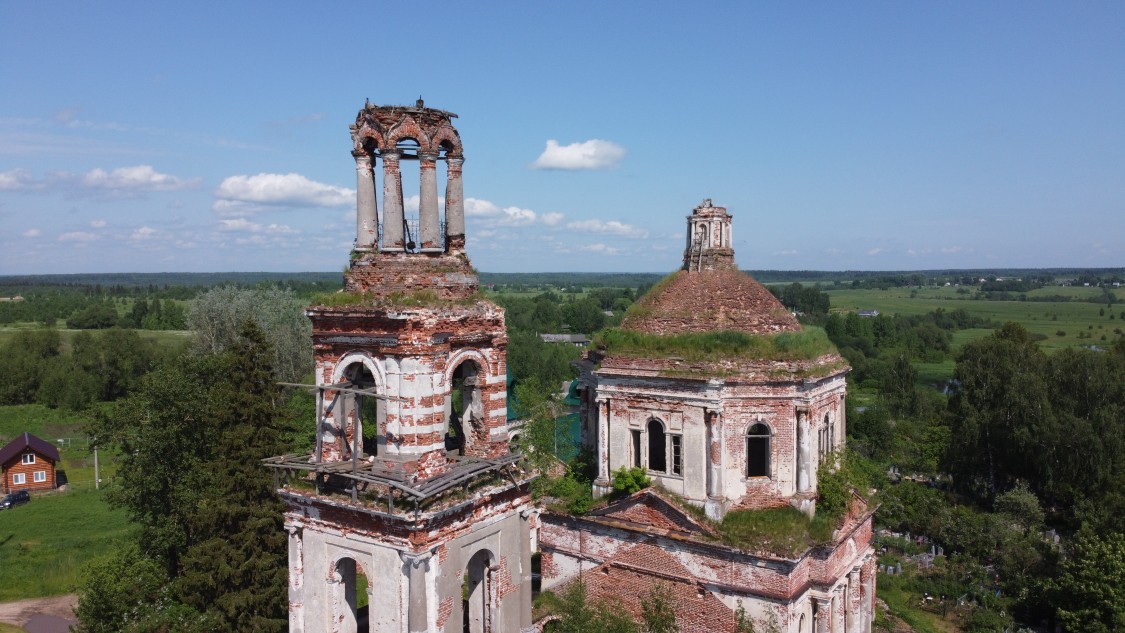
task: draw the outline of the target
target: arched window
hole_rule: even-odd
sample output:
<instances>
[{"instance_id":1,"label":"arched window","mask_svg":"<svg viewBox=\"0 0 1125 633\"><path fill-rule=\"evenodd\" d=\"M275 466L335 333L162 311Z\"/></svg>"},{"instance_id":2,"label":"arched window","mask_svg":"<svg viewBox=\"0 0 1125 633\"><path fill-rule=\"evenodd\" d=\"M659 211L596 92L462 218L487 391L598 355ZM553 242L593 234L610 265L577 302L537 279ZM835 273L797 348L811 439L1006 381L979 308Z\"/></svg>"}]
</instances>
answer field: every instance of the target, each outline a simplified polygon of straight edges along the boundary
<instances>
[{"instance_id":1,"label":"arched window","mask_svg":"<svg viewBox=\"0 0 1125 633\"><path fill-rule=\"evenodd\" d=\"M768 477L770 466L770 447L771 433L769 427L763 423L757 423L750 427L747 434L746 445L746 477Z\"/></svg>"},{"instance_id":2,"label":"arched window","mask_svg":"<svg viewBox=\"0 0 1125 633\"><path fill-rule=\"evenodd\" d=\"M647 425L648 441L648 470L663 472L667 471L666 446L665 431L662 423L658 420L654 418L649 420Z\"/></svg>"}]
</instances>

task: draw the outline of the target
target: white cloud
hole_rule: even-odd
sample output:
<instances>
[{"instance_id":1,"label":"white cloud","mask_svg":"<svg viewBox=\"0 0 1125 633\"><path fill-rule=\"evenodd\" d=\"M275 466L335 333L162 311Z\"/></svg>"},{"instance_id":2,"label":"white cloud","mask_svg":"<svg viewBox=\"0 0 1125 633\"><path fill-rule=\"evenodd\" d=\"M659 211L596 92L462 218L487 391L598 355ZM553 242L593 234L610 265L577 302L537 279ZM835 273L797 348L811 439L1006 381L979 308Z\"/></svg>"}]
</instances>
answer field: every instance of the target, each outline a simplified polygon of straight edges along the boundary
<instances>
[{"instance_id":1,"label":"white cloud","mask_svg":"<svg viewBox=\"0 0 1125 633\"><path fill-rule=\"evenodd\" d=\"M129 239L132 241L143 241L156 238L161 231L147 226L143 226L133 231Z\"/></svg>"},{"instance_id":2,"label":"white cloud","mask_svg":"<svg viewBox=\"0 0 1125 633\"><path fill-rule=\"evenodd\" d=\"M297 207L337 207L355 204L355 190L313 181L297 173L281 174L262 173L255 175L239 175L226 178L219 186L215 193L216 199L212 209L221 214L238 215L262 210L263 206Z\"/></svg>"},{"instance_id":3,"label":"white cloud","mask_svg":"<svg viewBox=\"0 0 1125 633\"><path fill-rule=\"evenodd\" d=\"M19 168L0 173L0 191L15 191L35 189L39 186L27 171Z\"/></svg>"},{"instance_id":4,"label":"white cloud","mask_svg":"<svg viewBox=\"0 0 1125 633\"><path fill-rule=\"evenodd\" d=\"M883 252L883 248L873 248L869 250L868 249L867 254L873 256Z\"/></svg>"},{"instance_id":5,"label":"white cloud","mask_svg":"<svg viewBox=\"0 0 1125 633\"><path fill-rule=\"evenodd\" d=\"M98 219L100 220L94 220L89 223L92 228L103 228L107 226L107 221Z\"/></svg>"},{"instance_id":6,"label":"white cloud","mask_svg":"<svg viewBox=\"0 0 1125 633\"><path fill-rule=\"evenodd\" d=\"M404 198L403 203L404 210L409 213L417 213L420 208L420 194L413 194L415 195L408 196ZM439 196L438 201L439 209L444 209L445 201L444 196Z\"/></svg>"},{"instance_id":7,"label":"white cloud","mask_svg":"<svg viewBox=\"0 0 1125 633\"><path fill-rule=\"evenodd\" d=\"M787 256L794 256L799 255L799 251L791 249L789 250L784 250L775 252L776 255Z\"/></svg>"},{"instance_id":8,"label":"white cloud","mask_svg":"<svg viewBox=\"0 0 1125 633\"><path fill-rule=\"evenodd\" d=\"M567 223L567 228L594 233L616 235L633 238L647 238L649 234L645 229L617 221L604 222L596 219L584 220Z\"/></svg>"},{"instance_id":9,"label":"white cloud","mask_svg":"<svg viewBox=\"0 0 1125 633\"><path fill-rule=\"evenodd\" d=\"M237 219L220 220L220 229L224 231L248 231L252 232L261 230L262 225L257 223L252 222L243 218L235 218Z\"/></svg>"},{"instance_id":10,"label":"white cloud","mask_svg":"<svg viewBox=\"0 0 1125 633\"><path fill-rule=\"evenodd\" d=\"M471 198L465 198L465 212L467 217L475 217L484 220L482 224L489 227L504 226L529 226L538 220L551 225L562 220L562 214L550 213L541 217L533 210L512 206L502 208L490 201Z\"/></svg>"},{"instance_id":11,"label":"white cloud","mask_svg":"<svg viewBox=\"0 0 1125 633\"><path fill-rule=\"evenodd\" d=\"M41 235L41 231L36 228L32 228L23 232L22 236L26 238L32 238L37 237Z\"/></svg>"},{"instance_id":12,"label":"white cloud","mask_svg":"<svg viewBox=\"0 0 1125 633\"><path fill-rule=\"evenodd\" d=\"M465 212L467 217L487 217L495 215L500 212L500 208L490 201L471 198L466 198L464 202Z\"/></svg>"},{"instance_id":13,"label":"white cloud","mask_svg":"<svg viewBox=\"0 0 1125 633\"><path fill-rule=\"evenodd\" d=\"M546 144L546 148L530 167L537 169L578 170L589 169L602 169L613 167L623 159L626 152L624 148L614 143L598 139L593 139L562 146L554 139L549 139Z\"/></svg>"},{"instance_id":14,"label":"white cloud","mask_svg":"<svg viewBox=\"0 0 1125 633\"><path fill-rule=\"evenodd\" d=\"M945 254L954 254L964 251L963 247L957 246L953 246L949 247L944 247L939 250Z\"/></svg>"},{"instance_id":15,"label":"white cloud","mask_svg":"<svg viewBox=\"0 0 1125 633\"><path fill-rule=\"evenodd\" d=\"M183 179L170 175L157 172L149 165L137 165L139 166L117 168L110 172L97 168L82 176L79 182L82 186L93 189L101 189L122 192L139 192L174 191L198 187L201 182L197 179Z\"/></svg>"},{"instance_id":16,"label":"white cloud","mask_svg":"<svg viewBox=\"0 0 1125 633\"><path fill-rule=\"evenodd\" d=\"M548 226L556 226L565 218L564 214L556 212L549 212L541 215L541 221Z\"/></svg>"},{"instance_id":17,"label":"white cloud","mask_svg":"<svg viewBox=\"0 0 1125 633\"><path fill-rule=\"evenodd\" d=\"M585 246L579 248L580 251L598 253L608 255L616 255L622 252L620 249L601 243L596 243Z\"/></svg>"},{"instance_id":18,"label":"white cloud","mask_svg":"<svg viewBox=\"0 0 1125 633\"><path fill-rule=\"evenodd\" d=\"M77 231L75 232L70 232L62 234L58 237L58 241L63 242L90 242L98 239L98 236L94 234L86 232Z\"/></svg>"},{"instance_id":19,"label":"white cloud","mask_svg":"<svg viewBox=\"0 0 1125 633\"><path fill-rule=\"evenodd\" d=\"M244 218L238 218L234 219L220 220L219 224L222 231L233 232L263 233L273 235L292 234L299 232L288 225L278 224L273 224L265 225L250 221Z\"/></svg>"}]
</instances>

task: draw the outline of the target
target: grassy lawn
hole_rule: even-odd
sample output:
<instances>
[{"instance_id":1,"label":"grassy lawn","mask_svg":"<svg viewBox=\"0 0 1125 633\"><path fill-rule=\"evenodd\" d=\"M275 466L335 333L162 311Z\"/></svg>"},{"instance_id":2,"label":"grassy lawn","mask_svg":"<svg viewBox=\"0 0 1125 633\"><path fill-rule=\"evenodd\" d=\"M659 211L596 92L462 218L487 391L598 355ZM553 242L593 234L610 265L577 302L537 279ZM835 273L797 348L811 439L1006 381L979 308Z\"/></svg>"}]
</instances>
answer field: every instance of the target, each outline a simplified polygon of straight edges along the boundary
<instances>
[{"instance_id":1,"label":"grassy lawn","mask_svg":"<svg viewBox=\"0 0 1125 633\"><path fill-rule=\"evenodd\" d=\"M26 633L24 629L12 624L0 622L0 633Z\"/></svg>"},{"instance_id":2,"label":"grassy lawn","mask_svg":"<svg viewBox=\"0 0 1125 633\"><path fill-rule=\"evenodd\" d=\"M30 503L0 512L0 602L73 593L80 582L82 569L88 562L108 556L129 537L132 529L128 524L123 510L111 510L104 501L102 492L92 491L35 495Z\"/></svg>"},{"instance_id":3,"label":"grassy lawn","mask_svg":"<svg viewBox=\"0 0 1125 633\"><path fill-rule=\"evenodd\" d=\"M968 299L966 295L958 295L953 287L918 289L914 298L910 288L847 290L828 290L834 311L850 311L864 309L877 309L884 314L919 315L941 308L948 310L964 309L975 316L990 319L998 325L1008 321L1018 322L1030 331L1048 337L1039 344L1047 352L1072 347L1079 347L1093 344L1106 345L1121 337L1115 330L1125 332L1125 321L1121 317L1125 304L1116 304L1111 308L1101 304L1076 302L994 301ZM1036 296L1064 295L1084 298L1100 296L1100 289L1053 286L1027 293L1029 297ZM992 333L988 328L955 332L954 343L958 345Z\"/></svg>"},{"instance_id":4,"label":"grassy lawn","mask_svg":"<svg viewBox=\"0 0 1125 633\"><path fill-rule=\"evenodd\" d=\"M192 332L188 330L136 330L142 339L153 340L160 346L166 348L174 348L187 343L190 339ZM18 332L42 328L41 324L24 322L0 326L0 345L4 344ZM75 330L63 328L56 328L62 337L65 349L69 352L69 342L74 335L83 330ZM96 335L99 330L84 330Z\"/></svg>"}]
</instances>

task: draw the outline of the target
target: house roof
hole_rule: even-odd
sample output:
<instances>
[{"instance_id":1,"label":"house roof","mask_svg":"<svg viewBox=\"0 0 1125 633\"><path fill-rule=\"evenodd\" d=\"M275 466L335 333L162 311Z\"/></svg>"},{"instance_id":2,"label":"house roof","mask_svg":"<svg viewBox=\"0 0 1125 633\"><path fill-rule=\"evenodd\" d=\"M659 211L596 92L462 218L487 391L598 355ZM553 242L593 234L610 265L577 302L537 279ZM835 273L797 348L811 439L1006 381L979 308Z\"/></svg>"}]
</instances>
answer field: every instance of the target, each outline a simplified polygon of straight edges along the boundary
<instances>
[{"instance_id":1,"label":"house roof","mask_svg":"<svg viewBox=\"0 0 1125 633\"><path fill-rule=\"evenodd\" d=\"M800 331L801 327L793 315L761 284L745 273L737 270L716 270L686 271L680 270L652 289L635 304L622 323L623 329L661 335L733 330L756 335Z\"/></svg>"},{"instance_id":2,"label":"house roof","mask_svg":"<svg viewBox=\"0 0 1125 633\"><path fill-rule=\"evenodd\" d=\"M57 448L53 445L27 432L24 432L6 445L0 451L0 464L4 463L21 454L28 448L45 457L57 462L60 457Z\"/></svg>"}]
</instances>

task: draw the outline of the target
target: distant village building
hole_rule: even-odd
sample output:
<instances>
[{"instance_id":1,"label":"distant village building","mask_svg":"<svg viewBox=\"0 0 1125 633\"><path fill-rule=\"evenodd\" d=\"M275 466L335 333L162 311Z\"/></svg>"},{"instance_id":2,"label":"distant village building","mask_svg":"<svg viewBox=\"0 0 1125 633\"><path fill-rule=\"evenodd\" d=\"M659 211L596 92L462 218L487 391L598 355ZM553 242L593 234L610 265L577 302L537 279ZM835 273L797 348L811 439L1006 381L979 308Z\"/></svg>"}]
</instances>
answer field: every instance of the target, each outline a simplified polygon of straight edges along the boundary
<instances>
[{"instance_id":1,"label":"distant village building","mask_svg":"<svg viewBox=\"0 0 1125 633\"><path fill-rule=\"evenodd\" d=\"M586 335L582 334L541 334L540 339L546 343L566 343L574 345L578 347L584 347L588 345L590 341Z\"/></svg>"},{"instance_id":2,"label":"distant village building","mask_svg":"<svg viewBox=\"0 0 1125 633\"><path fill-rule=\"evenodd\" d=\"M0 449L0 469L3 475L3 491L7 493L23 490L50 490L56 488L56 465L60 458L58 450L54 445L25 431Z\"/></svg>"},{"instance_id":3,"label":"distant village building","mask_svg":"<svg viewBox=\"0 0 1125 633\"><path fill-rule=\"evenodd\" d=\"M862 318L874 318L879 316L880 312L876 309L871 309L867 310L859 310L857 315Z\"/></svg>"}]
</instances>

